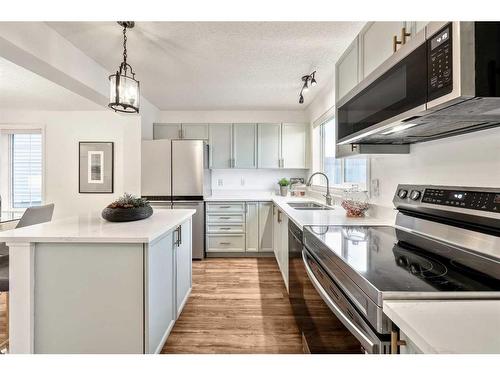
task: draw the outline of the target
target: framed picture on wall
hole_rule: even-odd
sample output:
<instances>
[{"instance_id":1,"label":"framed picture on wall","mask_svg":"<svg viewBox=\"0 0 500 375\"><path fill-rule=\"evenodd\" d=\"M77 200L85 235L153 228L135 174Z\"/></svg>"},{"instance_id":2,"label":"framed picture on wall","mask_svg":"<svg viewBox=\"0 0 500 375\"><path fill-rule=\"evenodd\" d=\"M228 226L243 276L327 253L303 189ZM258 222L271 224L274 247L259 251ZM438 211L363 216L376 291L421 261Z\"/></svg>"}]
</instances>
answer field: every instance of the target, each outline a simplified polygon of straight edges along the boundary
<instances>
[{"instance_id":1,"label":"framed picture on wall","mask_svg":"<svg viewBox=\"0 0 500 375\"><path fill-rule=\"evenodd\" d=\"M114 142L79 142L79 193L113 193L114 185Z\"/></svg>"}]
</instances>

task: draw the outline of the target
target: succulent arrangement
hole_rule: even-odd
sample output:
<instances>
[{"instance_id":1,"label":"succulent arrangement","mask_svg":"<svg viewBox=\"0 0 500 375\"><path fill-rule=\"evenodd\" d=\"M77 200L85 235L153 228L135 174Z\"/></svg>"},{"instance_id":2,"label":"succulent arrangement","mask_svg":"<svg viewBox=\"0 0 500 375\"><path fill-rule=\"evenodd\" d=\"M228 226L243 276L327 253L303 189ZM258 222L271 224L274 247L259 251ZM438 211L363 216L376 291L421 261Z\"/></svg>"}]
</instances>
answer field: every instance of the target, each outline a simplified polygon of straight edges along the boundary
<instances>
[{"instance_id":1,"label":"succulent arrangement","mask_svg":"<svg viewBox=\"0 0 500 375\"><path fill-rule=\"evenodd\" d=\"M149 206L149 202L146 198L137 197L133 195L128 193L124 193L123 195L113 202L108 205L107 208L136 208Z\"/></svg>"},{"instance_id":2,"label":"succulent arrangement","mask_svg":"<svg viewBox=\"0 0 500 375\"><path fill-rule=\"evenodd\" d=\"M150 217L153 213L153 209L147 199L141 198L128 193L126 193L110 204L102 211L101 215L105 220L113 222L122 222L140 220Z\"/></svg>"}]
</instances>

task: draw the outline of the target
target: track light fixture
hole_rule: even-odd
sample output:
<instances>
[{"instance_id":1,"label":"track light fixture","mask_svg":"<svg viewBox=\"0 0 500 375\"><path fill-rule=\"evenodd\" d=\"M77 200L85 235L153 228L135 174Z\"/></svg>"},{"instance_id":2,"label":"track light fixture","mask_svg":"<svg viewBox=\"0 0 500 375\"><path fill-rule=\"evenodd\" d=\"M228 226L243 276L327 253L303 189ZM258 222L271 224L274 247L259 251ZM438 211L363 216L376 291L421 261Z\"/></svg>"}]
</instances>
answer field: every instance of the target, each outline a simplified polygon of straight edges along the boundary
<instances>
[{"instance_id":1,"label":"track light fixture","mask_svg":"<svg viewBox=\"0 0 500 375\"><path fill-rule=\"evenodd\" d=\"M304 99L303 94L307 93L309 91L309 87L313 87L316 86L317 82L315 78L315 75L316 71L315 71L310 74L304 76L300 79L304 82L299 96L299 104L303 104L304 103Z\"/></svg>"}]
</instances>

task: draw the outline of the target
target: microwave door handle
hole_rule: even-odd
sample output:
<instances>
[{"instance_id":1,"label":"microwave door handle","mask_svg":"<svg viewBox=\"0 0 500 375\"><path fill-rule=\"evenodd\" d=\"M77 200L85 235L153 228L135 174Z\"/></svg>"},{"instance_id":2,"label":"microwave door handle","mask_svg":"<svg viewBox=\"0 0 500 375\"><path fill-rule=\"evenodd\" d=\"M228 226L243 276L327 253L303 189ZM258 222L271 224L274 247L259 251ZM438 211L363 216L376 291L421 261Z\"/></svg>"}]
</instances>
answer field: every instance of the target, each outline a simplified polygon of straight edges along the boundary
<instances>
[{"instance_id":1,"label":"microwave door handle","mask_svg":"<svg viewBox=\"0 0 500 375\"><path fill-rule=\"evenodd\" d=\"M352 321L348 316L346 316L342 310L340 310L328 294L321 285L314 275L312 271L307 262L305 251L303 249L302 254L303 262L307 273L311 282L322 298L328 306L332 311L346 327L358 340L361 344L365 351L369 353L374 353L377 345L358 328Z\"/></svg>"}]
</instances>

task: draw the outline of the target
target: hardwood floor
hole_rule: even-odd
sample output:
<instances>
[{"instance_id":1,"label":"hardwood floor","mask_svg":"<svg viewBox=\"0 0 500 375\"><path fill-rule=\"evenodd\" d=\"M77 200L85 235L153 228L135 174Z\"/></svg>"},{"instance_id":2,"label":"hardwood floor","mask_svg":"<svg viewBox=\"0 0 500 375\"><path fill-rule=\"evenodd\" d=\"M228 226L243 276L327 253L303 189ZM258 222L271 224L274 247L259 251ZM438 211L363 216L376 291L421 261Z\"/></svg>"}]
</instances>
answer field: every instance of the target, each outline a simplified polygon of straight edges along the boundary
<instances>
[{"instance_id":1,"label":"hardwood floor","mask_svg":"<svg viewBox=\"0 0 500 375\"><path fill-rule=\"evenodd\" d=\"M176 323L161 353L302 353L301 337L293 316L291 307L281 274L274 258L211 258L193 263L193 291L179 319Z\"/></svg>"}]
</instances>

